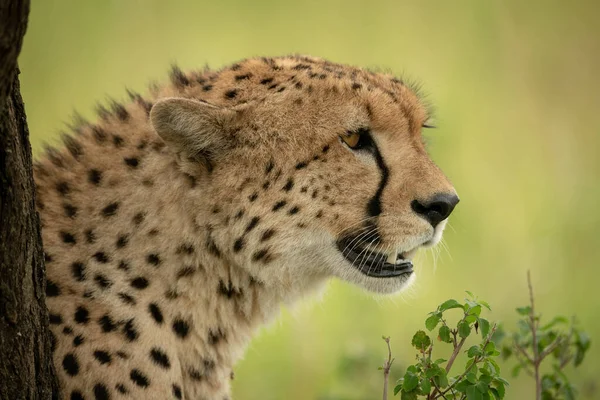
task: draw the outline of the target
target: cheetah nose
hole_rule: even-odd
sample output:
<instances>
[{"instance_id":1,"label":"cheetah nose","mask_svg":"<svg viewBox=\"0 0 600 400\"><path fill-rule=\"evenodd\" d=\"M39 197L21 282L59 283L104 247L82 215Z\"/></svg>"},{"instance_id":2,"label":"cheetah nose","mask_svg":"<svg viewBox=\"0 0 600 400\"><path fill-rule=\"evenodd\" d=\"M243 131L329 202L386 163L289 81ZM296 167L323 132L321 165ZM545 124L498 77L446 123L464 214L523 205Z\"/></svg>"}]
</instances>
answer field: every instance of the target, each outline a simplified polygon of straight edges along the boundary
<instances>
[{"instance_id":1,"label":"cheetah nose","mask_svg":"<svg viewBox=\"0 0 600 400\"><path fill-rule=\"evenodd\" d=\"M424 202L417 200L413 200L411 203L411 207L415 213L428 221L434 228L442 221L448 218L459 201L459 199L457 195L453 193L438 193L431 197L431 198Z\"/></svg>"}]
</instances>

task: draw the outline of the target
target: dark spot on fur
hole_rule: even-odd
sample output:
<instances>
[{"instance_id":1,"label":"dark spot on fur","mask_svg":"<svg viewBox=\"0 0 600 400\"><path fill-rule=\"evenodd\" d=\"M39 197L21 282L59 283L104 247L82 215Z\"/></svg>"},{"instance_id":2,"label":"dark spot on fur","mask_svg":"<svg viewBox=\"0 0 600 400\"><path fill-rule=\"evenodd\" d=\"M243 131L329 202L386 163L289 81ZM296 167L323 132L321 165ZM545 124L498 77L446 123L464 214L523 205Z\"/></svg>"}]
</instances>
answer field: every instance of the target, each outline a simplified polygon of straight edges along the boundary
<instances>
[{"instance_id":1,"label":"dark spot on fur","mask_svg":"<svg viewBox=\"0 0 600 400\"><path fill-rule=\"evenodd\" d=\"M62 323L63 321L62 317L59 315L50 313L49 316L49 323L57 325Z\"/></svg>"},{"instance_id":2,"label":"dark spot on fur","mask_svg":"<svg viewBox=\"0 0 600 400\"><path fill-rule=\"evenodd\" d=\"M225 92L225 98L230 99L232 99L236 97L238 93L237 89L232 89Z\"/></svg>"},{"instance_id":3,"label":"dark spot on fur","mask_svg":"<svg viewBox=\"0 0 600 400\"><path fill-rule=\"evenodd\" d=\"M85 277L85 265L81 262L78 261L71 264L71 271L74 278L78 281L83 281Z\"/></svg>"},{"instance_id":4,"label":"dark spot on fur","mask_svg":"<svg viewBox=\"0 0 600 400\"><path fill-rule=\"evenodd\" d=\"M109 315L106 314L99 319L98 322L101 327L102 331L106 333L111 332L116 330L116 326Z\"/></svg>"},{"instance_id":5,"label":"dark spot on fur","mask_svg":"<svg viewBox=\"0 0 600 400\"><path fill-rule=\"evenodd\" d=\"M96 383L93 389L94 393L94 395L96 400L109 400L110 398L109 392L107 387L104 384L100 383Z\"/></svg>"},{"instance_id":6,"label":"dark spot on fur","mask_svg":"<svg viewBox=\"0 0 600 400\"><path fill-rule=\"evenodd\" d=\"M186 254L190 255L194 253L194 249L193 245L185 243L181 245L180 245L176 251L177 254Z\"/></svg>"},{"instance_id":7,"label":"dark spot on fur","mask_svg":"<svg viewBox=\"0 0 600 400\"><path fill-rule=\"evenodd\" d=\"M63 204L63 208L66 216L70 218L75 218L76 215L79 209L71 204Z\"/></svg>"},{"instance_id":8,"label":"dark spot on fur","mask_svg":"<svg viewBox=\"0 0 600 400\"><path fill-rule=\"evenodd\" d=\"M260 240L262 241L266 241L273 237L275 233L275 230L271 229L266 229L268 230L264 231L262 235Z\"/></svg>"},{"instance_id":9,"label":"dark spot on fur","mask_svg":"<svg viewBox=\"0 0 600 400\"><path fill-rule=\"evenodd\" d=\"M112 360L112 358L110 354L106 351L102 350L95 350L93 354L97 361L101 364L110 364Z\"/></svg>"},{"instance_id":10,"label":"dark spot on fur","mask_svg":"<svg viewBox=\"0 0 600 400\"><path fill-rule=\"evenodd\" d=\"M127 389L123 384L119 383L115 385L115 387L118 392L122 394L128 394L128 390Z\"/></svg>"},{"instance_id":11,"label":"dark spot on fur","mask_svg":"<svg viewBox=\"0 0 600 400\"><path fill-rule=\"evenodd\" d=\"M85 400L83 396L80 391L76 390L72 391L70 396L70 400Z\"/></svg>"},{"instance_id":12,"label":"dark spot on fur","mask_svg":"<svg viewBox=\"0 0 600 400\"><path fill-rule=\"evenodd\" d=\"M121 260L118 265L118 269L126 271L129 271L129 264L125 260Z\"/></svg>"},{"instance_id":13,"label":"dark spot on fur","mask_svg":"<svg viewBox=\"0 0 600 400\"><path fill-rule=\"evenodd\" d=\"M192 266L185 266L179 270L176 275L177 279L182 279L180 278L188 277L192 275L196 272L196 269Z\"/></svg>"},{"instance_id":14,"label":"dark spot on fur","mask_svg":"<svg viewBox=\"0 0 600 400\"><path fill-rule=\"evenodd\" d=\"M136 277L138 278L134 278L131 282L131 286L137 289L141 290L147 288L149 284L149 282L146 278L142 277Z\"/></svg>"},{"instance_id":15,"label":"dark spot on fur","mask_svg":"<svg viewBox=\"0 0 600 400\"><path fill-rule=\"evenodd\" d=\"M63 231L61 231L60 234L62 241L67 244L75 245L77 241L76 240L75 236L71 233Z\"/></svg>"},{"instance_id":16,"label":"dark spot on fur","mask_svg":"<svg viewBox=\"0 0 600 400\"><path fill-rule=\"evenodd\" d=\"M78 361L76 357L73 353L67 353L63 359L62 364L62 365L65 371L68 375L73 376L77 375L79 372L79 365Z\"/></svg>"},{"instance_id":17,"label":"dark spot on fur","mask_svg":"<svg viewBox=\"0 0 600 400\"><path fill-rule=\"evenodd\" d=\"M88 171L88 181L93 184L98 186L101 182L102 178L102 172L96 169L92 169Z\"/></svg>"},{"instance_id":18,"label":"dark spot on fur","mask_svg":"<svg viewBox=\"0 0 600 400\"><path fill-rule=\"evenodd\" d=\"M101 252L96 252L93 256L93 257L97 262L102 263L107 263L110 261L109 258L104 252L100 251Z\"/></svg>"},{"instance_id":19,"label":"dark spot on fur","mask_svg":"<svg viewBox=\"0 0 600 400\"><path fill-rule=\"evenodd\" d=\"M254 217L253 217L246 227L245 232L245 234L249 233L252 230L257 226L260 220L260 218L256 216Z\"/></svg>"},{"instance_id":20,"label":"dark spot on fur","mask_svg":"<svg viewBox=\"0 0 600 400\"><path fill-rule=\"evenodd\" d=\"M190 82L188 78L177 66L173 65L171 69L170 77L172 84L178 87L187 86L191 85L190 84Z\"/></svg>"},{"instance_id":21,"label":"dark spot on fur","mask_svg":"<svg viewBox=\"0 0 600 400\"><path fill-rule=\"evenodd\" d=\"M139 160L138 159L134 157L129 157L131 158L124 158L124 161L127 166L131 168L137 168L139 164Z\"/></svg>"},{"instance_id":22,"label":"dark spot on fur","mask_svg":"<svg viewBox=\"0 0 600 400\"><path fill-rule=\"evenodd\" d=\"M276 211L284 207L287 203L285 200L281 200L274 204L272 211Z\"/></svg>"},{"instance_id":23,"label":"dark spot on fur","mask_svg":"<svg viewBox=\"0 0 600 400\"><path fill-rule=\"evenodd\" d=\"M46 296L49 297L54 297L59 296L61 292L59 288L53 281L47 279L46 284Z\"/></svg>"},{"instance_id":24,"label":"dark spot on fur","mask_svg":"<svg viewBox=\"0 0 600 400\"><path fill-rule=\"evenodd\" d=\"M226 334L219 328L215 330L209 330L208 337L208 343L213 346L217 344L222 340L226 340Z\"/></svg>"},{"instance_id":25,"label":"dark spot on fur","mask_svg":"<svg viewBox=\"0 0 600 400\"><path fill-rule=\"evenodd\" d=\"M213 87L213 85L209 84L202 86L202 90L206 92L211 91Z\"/></svg>"},{"instance_id":26,"label":"dark spot on fur","mask_svg":"<svg viewBox=\"0 0 600 400\"><path fill-rule=\"evenodd\" d=\"M71 335L73 332L72 328L68 326L65 326L63 329L63 333L66 335Z\"/></svg>"},{"instance_id":27,"label":"dark spot on fur","mask_svg":"<svg viewBox=\"0 0 600 400\"><path fill-rule=\"evenodd\" d=\"M154 266L158 266L161 264L161 260L158 254L152 253L147 255L146 259L148 263Z\"/></svg>"},{"instance_id":28,"label":"dark spot on fur","mask_svg":"<svg viewBox=\"0 0 600 400\"><path fill-rule=\"evenodd\" d=\"M222 280L220 280L219 283L218 292L222 295L230 299L235 296L236 297L242 296L242 290L239 288L234 287L231 281L228 281L227 285L223 280Z\"/></svg>"},{"instance_id":29,"label":"dark spot on fur","mask_svg":"<svg viewBox=\"0 0 600 400\"><path fill-rule=\"evenodd\" d=\"M108 217L113 216L116 214L119 207L119 203L118 202L114 202L109 204L102 209L102 213L104 217Z\"/></svg>"},{"instance_id":30,"label":"dark spot on fur","mask_svg":"<svg viewBox=\"0 0 600 400\"><path fill-rule=\"evenodd\" d=\"M157 304L153 303L149 303L148 309L152 317L158 325L162 324L164 320L163 315L160 309Z\"/></svg>"},{"instance_id":31,"label":"dark spot on fur","mask_svg":"<svg viewBox=\"0 0 600 400\"><path fill-rule=\"evenodd\" d=\"M138 212L133 218L133 220L132 220L135 225L139 225L143 222L145 217L145 213L143 212Z\"/></svg>"},{"instance_id":32,"label":"dark spot on fur","mask_svg":"<svg viewBox=\"0 0 600 400\"><path fill-rule=\"evenodd\" d=\"M254 202L258 197L258 193L256 192L255 192L248 197L248 198L250 202Z\"/></svg>"},{"instance_id":33,"label":"dark spot on fur","mask_svg":"<svg viewBox=\"0 0 600 400\"><path fill-rule=\"evenodd\" d=\"M202 375L199 370L190 367L188 371L188 373L191 379L198 382L202 380Z\"/></svg>"},{"instance_id":34,"label":"dark spot on fur","mask_svg":"<svg viewBox=\"0 0 600 400\"><path fill-rule=\"evenodd\" d=\"M296 164L295 168L298 170L305 168L307 165L307 163L305 162L298 162L300 163Z\"/></svg>"},{"instance_id":35,"label":"dark spot on fur","mask_svg":"<svg viewBox=\"0 0 600 400\"><path fill-rule=\"evenodd\" d=\"M86 308L82 306L78 306L74 314L74 320L78 323L83 324L87 324L89 320L89 312Z\"/></svg>"},{"instance_id":36,"label":"dark spot on fur","mask_svg":"<svg viewBox=\"0 0 600 400\"><path fill-rule=\"evenodd\" d=\"M245 211L242 209L238 211L234 216L235 219L239 219L243 216Z\"/></svg>"},{"instance_id":37,"label":"dark spot on fur","mask_svg":"<svg viewBox=\"0 0 600 400\"><path fill-rule=\"evenodd\" d=\"M247 74L240 75L236 75L235 78L236 81L248 80L249 79L253 76L252 75L251 73L247 73Z\"/></svg>"},{"instance_id":38,"label":"dark spot on fur","mask_svg":"<svg viewBox=\"0 0 600 400\"><path fill-rule=\"evenodd\" d=\"M208 252L214 256L219 258L223 255L219 249L211 236L207 237L206 245Z\"/></svg>"},{"instance_id":39,"label":"dark spot on fur","mask_svg":"<svg viewBox=\"0 0 600 400\"><path fill-rule=\"evenodd\" d=\"M282 189L283 190L287 192L291 191L294 185L293 179L291 178L290 177Z\"/></svg>"},{"instance_id":40,"label":"dark spot on fur","mask_svg":"<svg viewBox=\"0 0 600 400\"><path fill-rule=\"evenodd\" d=\"M128 235L121 235L120 237L119 235L117 242L116 241L116 246L117 248L121 248L125 247L128 243L129 239L128 240Z\"/></svg>"},{"instance_id":41,"label":"dark spot on fur","mask_svg":"<svg viewBox=\"0 0 600 400\"><path fill-rule=\"evenodd\" d=\"M85 340L85 339L82 335L78 335L74 337L73 342L73 346L76 347L80 346Z\"/></svg>"},{"instance_id":42,"label":"dark spot on fur","mask_svg":"<svg viewBox=\"0 0 600 400\"><path fill-rule=\"evenodd\" d=\"M236 239L235 243L234 241L233 250L234 252L238 252L243 249L244 245L244 240L241 236L240 238Z\"/></svg>"},{"instance_id":43,"label":"dark spot on fur","mask_svg":"<svg viewBox=\"0 0 600 400\"><path fill-rule=\"evenodd\" d=\"M269 78L265 78L260 81L260 84L265 85L267 85L271 83L272 81L273 83L273 78L271 77Z\"/></svg>"},{"instance_id":44,"label":"dark spot on fur","mask_svg":"<svg viewBox=\"0 0 600 400\"><path fill-rule=\"evenodd\" d=\"M122 292L120 292L119 291L118 296L125 304L134 305L136 304L136 300L130 295L126 293Z\"/></svg>"},{"instance_id":45,"label":"dark spot on fur","mask_svg":"<svg viewBox=\"0 0 600 400\"><path fill-rule=\"evenodd\" d=\"M168 357L166 353L162 350L158 348L155 347L151 349L150 356L151 358L156 364L165 369L169 369L170 367L170 362Z\"/></svg>"},{"instance_id":46,"label":"dark spot on fur","mask_svg":"<svg viewBox=\"0 0 600 400\"><path fill-rule=\"evenodd\" d=\"M122 351L117 351L116 354L119 358L124 359L129 359L129 355L126 353Z\"/></svg>"},{"instance_id":47,"label":"dark spot on fur","mask_svg":"<svg viewBox=\"0 0 600 400\"><path fill-rule=\"evenodd\" d=\"M172 385L173 393L174 397L179 400L182 399L182 391L180 386L176 384L174 384Z\"/></svg>"},{"instance_id":48,"label":"dark spot on fur","mask_svg":"<svg viewBox=\"0 0 600 400\"><path fill-rule=\"evenodd\" d=\"M127 321L123 327L122 330L124 334L128 341L132 342L136 340L139 336L139 334L133 323L134 319L133 318L128 320Z\"/></svg>"},{"instance_id":49,"label":"dark spot on fur","mask_svg":"<svg viewBox=\"0 0 600 400\"><path fill-rule=\"evenodd\" d=\"M150 384L149 378L140 371L140 370L136 369L132 369L130 373L130 379L138 386L144 388L148 387Z\"/></svg>"},{"instance_id":50,"label":"dark spot on fur","mask_svg":"<svg viewBox=\"0 0 600 400\"><path fill-rule=\"evenodd\" d=\"M92 229L88 229L85 231L85 235L87 243L92 244L96 241L96 236L93 230Z\"/></svg>"},{"instance_id":51,"label":"dark spot on fur","mask_svg":"<svg viewBox=\"0 0 600 400\"><path fill-rule=\"evenodd\" d=\"M190 328L189 323L179 318L174 320L172 326L173 330L177 336L183 339L187 337L189 333Z\"/></svg>"},{"instance_id":52,"label":"dark spot on fur","mask_svg":"<svg viewBox=\"0 0 600 400\"><path fill-rule=\"evenodd\" d=\"M123 146L124 145L124 141L122 137L118 135L113 135L113 143L115 147L119 148Z\"/></svg>"},{"instance_id":53,"label":"dark spot on fur","mask_svg":"<svg viewBox=\"0 0 600 400\"><path fill-rule=\"evenodd\" d=\"M69 194L70 192L70 187L68 183L64 182L60 182L56 184L56 189L60 194L61 196L65 196Z\"/></svg>"}]
</instances>

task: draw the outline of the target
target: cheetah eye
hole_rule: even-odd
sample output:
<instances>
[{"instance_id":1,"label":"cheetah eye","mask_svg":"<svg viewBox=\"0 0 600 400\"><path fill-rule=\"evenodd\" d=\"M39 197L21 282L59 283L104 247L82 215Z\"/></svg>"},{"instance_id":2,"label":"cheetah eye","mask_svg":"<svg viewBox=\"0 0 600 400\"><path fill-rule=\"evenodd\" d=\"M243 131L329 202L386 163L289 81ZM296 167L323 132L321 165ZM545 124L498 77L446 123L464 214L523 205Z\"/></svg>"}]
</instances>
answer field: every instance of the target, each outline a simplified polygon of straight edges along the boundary
<instances>
[{"instance_id":1,"label":"cheetah eye","mask_svg":"<svg viewBox=\"0 0 600 400\"><path fill-rule=\"evenodd\" d=\"M373 144L371 139L369 129L362 128L357 131L349 131L345 134L340 136L340 138L350 149L355 150L367 149L371 148Z\"/></svg>"}]
</instances>

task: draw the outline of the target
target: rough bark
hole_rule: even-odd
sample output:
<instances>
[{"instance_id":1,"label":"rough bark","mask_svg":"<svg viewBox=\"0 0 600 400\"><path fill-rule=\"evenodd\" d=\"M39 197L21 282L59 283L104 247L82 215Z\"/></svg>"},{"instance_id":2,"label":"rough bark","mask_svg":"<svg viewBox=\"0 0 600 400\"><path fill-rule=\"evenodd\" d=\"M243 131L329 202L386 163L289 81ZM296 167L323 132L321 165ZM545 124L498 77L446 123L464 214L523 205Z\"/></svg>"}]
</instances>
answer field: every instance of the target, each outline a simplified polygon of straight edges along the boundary
<instances>
[{"instance_id":1,"label":"rough bark","mask_svg":"<svg viewBox=\"0 0 600 400\"><path fill-rule=\"evenodd\" d=\"M0 399L49 399L58 397L57 382L52 362L51 344L44 290L45 284L44 262L38 215L35 210L35 199L31 151L24 107L20 92L18 77L17 61L26 27L29 8L29 0L0 0Z\"/></svg>"}]
</instances>

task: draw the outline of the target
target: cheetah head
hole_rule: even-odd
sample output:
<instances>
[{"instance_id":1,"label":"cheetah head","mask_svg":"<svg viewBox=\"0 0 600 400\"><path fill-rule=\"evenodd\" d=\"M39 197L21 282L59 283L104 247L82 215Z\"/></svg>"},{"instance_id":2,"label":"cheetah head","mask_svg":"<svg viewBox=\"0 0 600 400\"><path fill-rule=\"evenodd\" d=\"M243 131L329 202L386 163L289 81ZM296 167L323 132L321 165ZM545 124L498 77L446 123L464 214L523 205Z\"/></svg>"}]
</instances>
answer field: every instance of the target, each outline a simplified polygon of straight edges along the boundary
<instances>
[{"instance_id":1,"label":"cheetah head","mask_svg":"<svg viewBox=\"0 0 600 400\"><path fill-rule=\"evenodd\" d=\"M453 186L427 154L420 134L428 119L426 108L412 89L393 77L310 58L249 60L233 68L220 71L210 93L192 93L184 98L164 98L156 103L151 113L152 126L172 150L183 171L197 178L199 187L193 210L209 227L217 244L229 261L242 267L259 280L289 290L334 276L378 293L396 292L408 285L414 276L412 258L420 247L433 246L440 241L448 217L459 200Z\"/></svg>"}]
</instances>

